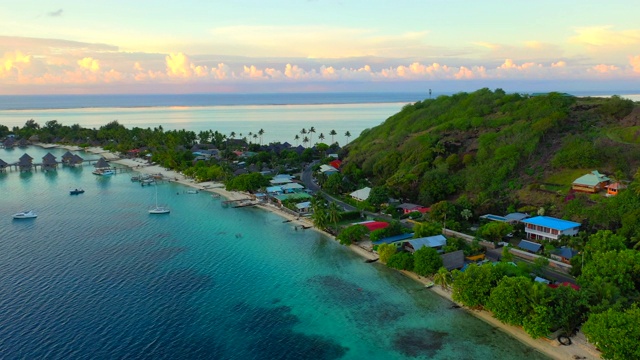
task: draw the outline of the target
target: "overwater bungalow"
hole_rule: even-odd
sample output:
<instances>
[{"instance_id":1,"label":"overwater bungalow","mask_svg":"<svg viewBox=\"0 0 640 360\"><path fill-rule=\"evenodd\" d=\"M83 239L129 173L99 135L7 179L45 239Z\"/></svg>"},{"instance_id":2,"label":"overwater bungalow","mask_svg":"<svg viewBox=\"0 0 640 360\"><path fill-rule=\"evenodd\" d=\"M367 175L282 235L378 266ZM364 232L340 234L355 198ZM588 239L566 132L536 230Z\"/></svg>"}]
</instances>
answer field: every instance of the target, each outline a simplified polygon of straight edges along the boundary
<instances>
[{"instance_id":1,"label":"overwater bungalow","mask_svg":"<svg viewBox=\"0 0 640 360\"><path fill-rule=\"evenodd\" d=\"M6 149L11 149L15 147L16 143L15 138L13 137L8 137L3 143L3 147Z\"/></svg>"},{"instance_id":2,"label":"overwater bungalow","mask_svg":"<svg viewBox=\"0 0 640 360\"><path fill-rule=\"evenodd\" d=\"M84 160L83 158L76 154L74 154L72 158L69 162L68 165L71 166L75 166L80 165L82 164Z\"/></svg>"},{"instance_id":3,"label":"overwater bungalow","mask_svg":"<svg viewBox=\"0 0 640 360\"><path fill-rule=\"evenodd\" d=\"M7 163L1 159L0 160L0 172L5 172L5 169L10 165Z\"/></svg>"},{"instance_id":4,"label":"overwater bungalow","mask_svg":"<svg viewBox=\"0 0 640 360\"><path fill-rule=\"evenodd\" d=\"M109 169L110 167L109 163L108 163L104 157L103 157L99 159L94 166L97 170L102 169Z\"/></svg>"},{"instance_id":5,"label":"overwater bungalow","mask_svg":"<svg viewBox=\"0 0 640 360\"><path fill-rule=\"evenodd\" d=\"M56 157L49 152L42 158L42 170L46 172L47 171L53 171L57 169L58 163Z\"/></svg>"},{"instance_id":6,"label":"overwater bungalow","mask_svg":"<svg viewBox=\"0 0 640 360\"><path fill-rule=\"evenodd\" d=\"M33 166L33 158L27 154L25 153L24 155L20 157L18 164L18 166L21 172L31 171L31 170Z\"/></svg>"},{"instance_id":7,"label":"overwater bungalow","mask_svg":"<svg viewBox=\"0 0 640 360\"><path fill-rule=\"evenodd\" d=\"M18 140L18 147L23 148L27 147L29 145L28 141L24 138L20 138L22 139Z\"/></svg>"},{"instance_id":8,"label":"overwater bungalow","mask_svg":"<svg viewBox=\"0 0 640 360\"><path fill-rule=\"evenodd\" d=\"M68 165L72 158L73 158L73 154L69 151L66 152L66 153L62 155L61 160L61 161L64 165Z\"/></svg>"}]
</instances>

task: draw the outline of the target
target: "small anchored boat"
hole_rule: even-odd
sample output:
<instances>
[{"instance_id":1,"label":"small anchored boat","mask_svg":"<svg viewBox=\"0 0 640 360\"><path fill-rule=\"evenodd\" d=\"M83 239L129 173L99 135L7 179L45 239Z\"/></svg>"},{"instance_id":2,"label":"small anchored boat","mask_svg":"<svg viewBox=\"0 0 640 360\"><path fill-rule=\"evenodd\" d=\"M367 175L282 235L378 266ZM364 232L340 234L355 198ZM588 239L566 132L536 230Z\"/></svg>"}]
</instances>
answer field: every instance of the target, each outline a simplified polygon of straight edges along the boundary
<instances>
[{"instance_id":1,"label":"small anchored boat","mask_svg":"<svg viewBox=\"0 0 640 360\"><path fill-rule=\"evenodd\" d=\"M70 190L70 195L76 195L81 194L85 192L83 189L81 189L75 188L77 189Z\"/></svg>"},{"instance_id":2,"label":"small anchored boat","mask_svg":"<svg viewBox=\"0 0 640 360\"><path fill-rule=\"evenodd\" d=\"M14 214L13 215L12 217L15 219L27 219L36 218L38 215L32 210L27 210L29 211L25 211Z\"/></svg>"}]
</instances>

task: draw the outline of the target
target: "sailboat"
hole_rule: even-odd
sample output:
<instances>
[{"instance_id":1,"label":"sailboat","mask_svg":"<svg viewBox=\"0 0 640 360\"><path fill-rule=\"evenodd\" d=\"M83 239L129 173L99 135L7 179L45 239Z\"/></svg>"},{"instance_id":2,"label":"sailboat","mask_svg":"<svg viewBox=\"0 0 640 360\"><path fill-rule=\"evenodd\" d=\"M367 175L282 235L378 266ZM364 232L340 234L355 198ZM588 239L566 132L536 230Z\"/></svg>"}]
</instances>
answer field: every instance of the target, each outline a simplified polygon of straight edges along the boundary
<instances>
[{"instance_id":1,"label":"sailboat","mask_svg":"<svg viewBox=\"0 0 640 360\"><path fill-rule=\"evenodd\" d=\"M148 210L149 214L166 214L170 213L170 211L169 207L161 205L158 204L158 194L157 185L155 188L156 192L155 197L155 206L153 206Z\"/></svg>"}]
</instances>

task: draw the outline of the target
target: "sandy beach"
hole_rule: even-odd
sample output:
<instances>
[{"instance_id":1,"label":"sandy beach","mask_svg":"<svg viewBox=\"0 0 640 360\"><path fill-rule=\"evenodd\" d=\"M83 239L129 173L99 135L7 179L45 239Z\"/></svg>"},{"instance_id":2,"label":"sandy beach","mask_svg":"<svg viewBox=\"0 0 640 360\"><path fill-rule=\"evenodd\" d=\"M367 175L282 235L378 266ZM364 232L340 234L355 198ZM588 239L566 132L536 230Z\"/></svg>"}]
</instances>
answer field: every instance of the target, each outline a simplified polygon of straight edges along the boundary
<instances>
[{"instance_id":1,"label":"sandy beach","mask_svg":"<svg viewBox=\"0 0 640 360\"><path fill-rule=\"evenodd\" d=\"M512 336L521 342L537 350L554 359L600 359L599 353L592 346L588 344L582 333L571 338L573 345L565 346L560 345L557 340L541 339L533 339L521 328L504 324L495 318L487 311L478 311L461 307L460 311L467 311L480 319ZM222 183L214 182L205 182L197 183L175 171L166 169L157 165L151 165L141 159L121 159L116 155L100 148L86 148L85 152L102 155L113 164L124 166L144 174L160 174L166 180L179 183L199 190L218 194L228 200L235 200L252 199L248 194L237 192L227 191ZM258 204L257 206L267 211L273 212L290 221L293 226L311 226L310 230L321 231L313 227L310 219L295 216L280 210L276 206L267 204ZM354 244L350 246L353 251L366 259L378 259L377 255ZM430 290L454 303L450 292L438 286L433 286ZM419 276L412 272L402 271L403 274L423 284L431 281L431 279ZM51 144L35 144L49 149ZM325 235L335 239L331 234L320 231ZM71 150L79 150L75 148L59 146Z\"/></svg>"}]
</instances>

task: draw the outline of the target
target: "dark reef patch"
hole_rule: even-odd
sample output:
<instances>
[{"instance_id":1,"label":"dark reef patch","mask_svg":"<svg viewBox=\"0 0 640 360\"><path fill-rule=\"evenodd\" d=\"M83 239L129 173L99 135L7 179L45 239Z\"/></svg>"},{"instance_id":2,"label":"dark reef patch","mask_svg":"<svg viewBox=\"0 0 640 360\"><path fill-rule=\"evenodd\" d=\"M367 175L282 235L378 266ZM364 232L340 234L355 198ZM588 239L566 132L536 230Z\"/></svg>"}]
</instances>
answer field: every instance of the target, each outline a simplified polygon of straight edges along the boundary
<instances>
[{"instance_id":1,"label":"dark reef patch","mask_svg":"<svg viewBox=\"0 0 640 360\"><path fill-rule=\"evenodd\" d=\"M397 332L392 341L392 345L394 349L405 356L416 357L423 357L431 358L435 356L438 351L442 349L445 337L448 333L422 328L420 329L404 329Z\"/></svg>"}]
</instances>

